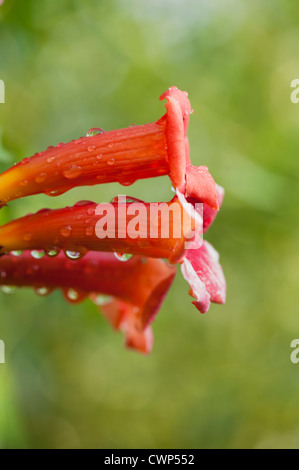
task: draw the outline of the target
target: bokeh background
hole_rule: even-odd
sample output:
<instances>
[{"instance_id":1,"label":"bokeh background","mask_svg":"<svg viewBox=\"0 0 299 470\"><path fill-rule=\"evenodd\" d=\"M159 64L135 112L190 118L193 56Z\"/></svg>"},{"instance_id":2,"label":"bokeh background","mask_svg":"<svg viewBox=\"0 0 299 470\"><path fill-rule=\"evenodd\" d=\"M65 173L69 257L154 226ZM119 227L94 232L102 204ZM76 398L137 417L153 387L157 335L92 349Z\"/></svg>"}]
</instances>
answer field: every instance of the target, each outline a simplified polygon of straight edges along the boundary
<instances>
[{"instance_id":1,"label":"bokeh background","mask_svg":"<svg viewBox=\"0 0 299 470\"><path fill-rule=\"evenodd\" d=\"M295 0L162 0L111 0L107 1L53 0L6 0L0 11L0 77L6 84L6 103L0 105L0 170L51 145L78 137L95 125L107 130L156 120L165 110L157 97L172 84L187 90L194 110L190 123L191 156L194 163L207 165L218 183L227 188L224 205L207 238L220 253L228 284L227 305L213 305L207 315L200 315L191 304L187 285L179 274L154 324L155 344L152 355L146 358L123 348L121 335L113 332L89 301L77 306L68 305L57 292L45 299L26 289L8 295L0 293L0 337L6 344L6 364L0 366L0 448L47 448L177 448L299 448L299 365L290 363L291 341L299 336L299 235L298 194L299 106L290 102L290 82L299 76L298 48L299 34L299 7ZM124 192L124 188L115 184L74 190L56 199L37 196L14 202L0 212L0 223L44 207L62 207L82 199L105 201ZM162 178L139 182L127 189L127 194L149 200L168 200L171 196L169 179Z\"/></svg>"}]
</instances>

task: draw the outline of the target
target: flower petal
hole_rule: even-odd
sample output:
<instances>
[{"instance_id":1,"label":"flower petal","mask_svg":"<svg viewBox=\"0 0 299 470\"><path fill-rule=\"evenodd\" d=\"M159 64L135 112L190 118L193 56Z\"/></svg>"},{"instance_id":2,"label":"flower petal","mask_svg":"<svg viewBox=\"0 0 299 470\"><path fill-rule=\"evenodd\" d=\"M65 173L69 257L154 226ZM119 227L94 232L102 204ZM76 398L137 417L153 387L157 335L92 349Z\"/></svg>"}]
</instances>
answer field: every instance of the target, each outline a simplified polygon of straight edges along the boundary
<instances>
[{"instance_id":1,"label":"flower petal","mask_svg":"<svg viewBox=\"0 0 299 470\"><path fill-rule=\"evenodd\" d=\"M66 258L63 253L53 258L46 256L40 259L35 259L30 252L26 252L19 256L11 254L5 255L0 258L0 285L23 287L45 287L51 289L61 289L65 292L69 289L73 289L77 292L87 295L94 293L118 298L133 305L136 310L136 316L141 318L144 326L154 318L176 275L176 268L159 259L147 258L136 256L125 262L119 261L112 253L89 252L83 258L73 261ZM69 297L65 296L69 300L77 300ZM96 303L94 295L93 299Z\"/></svg>"},{"instance_id":2,"label":"flower petal","mask_svg":"<svg viewBox=\"0 0 299 470\"><path fill-rule=\"evenodd\" d=\"M219 256L215 249L206 241L204 241L202 247L197 250L189 250L186 257L183 261L181 267L184 278L189 282L192 292L191 294L197 299L193 303L201 313L205 313L209 308L211 302L225 304L226 292L226 284L222 269L219 263Z\"/></svg>"},{"instance_id":3,"label":"flower petal","mask_svg":"<svg viewBox=\"0 0 299 470\"><path fill-rule=\"evenodd\" d=\"M216 185L217 190L218 204L219 209L218 210L212 209L210 205L206 204L204 204L203 211L203 231L206 232L209 228L213 222L216 217L219 210L222 204L224 197L225 192L223 187Z\"/></svg>"},{"instance_id":4,"label":"flower petal","mask_svg":"<svg viewBox=\"0 0 299 470\"><path fill-rule=\"evenodd\" d=\"M207 166L196 167L192 165L188 165L186 172L186 185L185 196L193 198L206 204L216 211L219 209L218 202L218 198L217 187L215 182L213 178L209 172Z\"/></svg>"},{"instance_id":5,"label":"flower petal","mask_svg":"<svg viewBox=\"0 0 299 470\"><path fill-rule=\"evenodd\" d=\"M17 250L37 250L62 249L71 253L84 254L87 250L137 254L157 258L167 258L173 265L184 256L186 239L191 244L198 230L202 233L202 219L195 217L196 213L189 213L186 207L191 205L187 203L183 195L179 200L176 195L172 200L167 203L121 202L97 204L90 202L78 203L74 206L55 210L42 210L35 214L28 215L0 227L0 252L5 253ZM163 216L165 210L168 216ZM154 209L156 217L152 215ZM135 216L138 211L140 216ZM137 231L135 225L139 226Z\"/></svg>"},{"instance_id":6,"label":"flower petal","mask_svg":"<svg viewBox=\"0 0 299 470\"><path fill-rule=\"evenodd\" d=\"M136 313L131 305L130 305L117 299L99 309L101 312L117 330L123 331L125 335L125 343L126 347L136 350L144 354L148 354L151 352L153 345L153 335L151 327L149 326L142 330L138 329L138 323L136 320Z\"/></svg>"},{"instance_id":7,"label":"flower petal","mask_svg":"<svg viewBox=\"0 0 299 470\"><path fill-rule=\"evenodd\" d=\"M189 116L192 111L191 106L186 93L183 92L176 87L172 87L160 96L160 100L167 100L166 106L167 112L164 117L166 120L166 137L169 157L170 177L174 186L180 190L184 189L185 183L185 176L187 161L186 149L187 145L186 141L186 137L189 120Z\"/></svg>"},{"instance_id":8,"label":"flower petal","mask_svg":"<svg viewBox=\"0 0 299 470\"><path fill-rule=\"evenodd\" d=\"M0 175L0 200L2 205L9 201L30 195L44 193L50 196L58 196L75 187L114 182L118 182L126 186L133 184L136 180L140 179L166 175L169 171L167 157L165 131L166 123L164 121L105 132L89 137L83 137L64 144L59 144L55 147L50 147L46 150L24 159Z\"/></svg>"},{"instance_id":9,"label":"flower petal","mask_svg":"<svg viewBox=\"0 0 299 470\"><path fill-rule=\"evenodd\" d=\"M9 201L30 195L44 193L50 196L58 196L75 187L113 182L118 182L126 187L139 179L162 176L168 174L174 187L187 197L192 196L208 204L213 208L217 210L217 192L213 178L204 167L192 167L189 156L189 145L187 134L189 116L192 111L187 93L180 90L176 87L172 87L160 96L160 100L166 99L166 114L157 121L149 124L105 132L100 130L94 135L83 137L65 144L62 143L34 155L30 158L26 158L0 175L0 208Z\"/></svg>"}]
</instances>

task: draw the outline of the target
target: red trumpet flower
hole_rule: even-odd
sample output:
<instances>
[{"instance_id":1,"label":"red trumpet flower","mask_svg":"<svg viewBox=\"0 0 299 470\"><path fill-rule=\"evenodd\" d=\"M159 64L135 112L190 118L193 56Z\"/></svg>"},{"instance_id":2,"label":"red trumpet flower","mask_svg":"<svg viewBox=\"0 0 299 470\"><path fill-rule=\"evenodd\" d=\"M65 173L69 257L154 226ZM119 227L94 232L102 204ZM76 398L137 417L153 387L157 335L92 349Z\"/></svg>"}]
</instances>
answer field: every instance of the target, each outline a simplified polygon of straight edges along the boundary
<instances>
[{"instance_id":1,"label":"red trumpet flower","mask_svg":"<svg viewBox=\"0 0 299 470\"><path fill-rule=\"evenodd\" d=\"M25 287L33 287L39 295L47 295L55 289L61 289L66 299L72 303L80 302L89 296L98 306L103 302L103 295L111 296L101 308L103 314L108 319L115 329L125 331L126 345L145 353L150 352L152 345L152 334L150 325L158 311L174 279L176 272L176 268L170 266L162 260L152 259L136 256L124 263L115 258L114 254L90 252L83 258L75 262L68 260L62 253L54 258L46 257L36 260L29 251L17 256L10 254L0 257L0 286L8 290L8 286Z\"/></svg>"},{"instance_id":2,"label":"red trumpet flower","mask_svg":"<svg viewBox=\"0 0 299 470\"><path fill-rule=\"evenodd\" d=\"M189 116L192 111L186 92L181 91L175 87L170 87L159 99L166 99L167 113L156 122L139 126L106 132L100 129L92 129L86 136L65 144L60 144L56 147L50 147L46 150L22 161L0 175L0 200L2 205L9 201L25 196L43 193L53 196L61 194L77 186L93 185L102 183L117 182L127 186L139 179L161 176L168 174L174 187L184 194L186 198L190 197L207 204L214 209L218 210L218 202L216 185L206 166L195 167L191 163L189 157L189 146L187 136Z\"/></svg>"},{"instance_id":3,"label":"red trumpet flower","mask_svg":"<svg viewBox=\"0 0 299 470\"><path fill-rule=\"evenodd\" d=\"M115 252L125 254L136 254L156 258L166 258L172 263L176 263L182 259L186 251L186 242L195 247L201 246L202 218L185 199L180 193L167 203L145 203L141 201L120 202L117 200L111 203L96 204L84 201L74 206L56 210L43 210L10 222L0 228L0 254L18 250L43 250L47 252L56 251L63 249L71 259L77 259L88 251L98 251Z\"/></svg>"}]
</instances>

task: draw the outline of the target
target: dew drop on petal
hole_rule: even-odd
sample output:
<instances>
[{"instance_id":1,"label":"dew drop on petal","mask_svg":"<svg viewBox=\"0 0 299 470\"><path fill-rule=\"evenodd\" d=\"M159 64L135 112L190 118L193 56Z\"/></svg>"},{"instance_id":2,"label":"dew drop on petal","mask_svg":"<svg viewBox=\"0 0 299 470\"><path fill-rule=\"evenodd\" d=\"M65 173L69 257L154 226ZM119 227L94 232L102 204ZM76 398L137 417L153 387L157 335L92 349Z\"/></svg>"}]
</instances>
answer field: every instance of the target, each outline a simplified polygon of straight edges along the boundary
<instances>
[{"instance_id":1,"label":"dew drop on petal","mask_svg":"<svg viewBox=\"0 0 299 470\"><path fill-rule=\"evenodd\" d=\"M135 255L131 254L123 254L115 252L114 251L114 256L120 261L124 262L129 260Z\"/></svg>"},{"instance_id":2,"label":"dew drop on petal","mask_svg":"<svg viewBox=\"0 0 299 470\"><path fill-rule=\"evenodd\" d=\"M44 191L44 195L45 194L51 197L56 197L61 195L65 193L67 191L65 190L52 190L48 191Z\"/></svg>"},{"instance_id":3,"label":"dew drop on petal","mask_svg":"<svg viewBox=\"0 0 299 470\"><path fill-rule=\"evenodd\" d=\"M12 251L11 254L17 257L22 255L23 251L24 250L14 250L16 251Z\"/></svg>"},{"instance_id":4,"label":"dew drop on petal","mask_svg":"<svg viewBox=\"0 0 299 470\"><path fill-rule=\"evenodd\" d=\"M89 207L87 210L87 214L90 215L95 215L95 207Z\"/></svg>"},{"instance_id":5,"label":"dew drop on petal","mask_svg":"<svg viewBox=\"0 0 299 470\"><path fill-rule=\"evenodd\" d=\"M16 289L16 287L14 286L9 286L3 285L5 286L1 286L0 288L3 293L9 294L13 293Z\"/></svg>"},{"instance_id":6,"label":"dew drop on petal","mask_svg":"<svg viewBox=\"0 0 299 470\"><path fill-rule=\"evenodd\" d=\"M29 231L28 233L25 233L23 237L24 240L26 241L30 241L32 239L32 235Z\"/></svg>"},{"instance_id":7,"label":"dew drop on petal","mask_svg":"<svg viewBox=\"0 0 299 470\"><path fill-rule=\"evenodd\" d=\"M51 249L45 251L45 252L48 257L54 257L58 256L59 252L60 252L59 249L53 248Z\"/></svg>"},{"instance_id":8,"label":"dew drop on petal","mask_svg":"<svg viewBox=\"0 0 299 470\"><path fill-rule=\"evenodd\" d=\"M112 158L108 160L107 163L108 165L112 166L114 164L115 160L116 159Z\"/></svg>"},{"instance_id":9,"label":"dew drop on petal","mask_svg":"<svg viewBox=\"0 0 299 470\"><path fill-rule=\"evenodd\" d=\"M67 238L71 235L72 231L72 230L71 226L67 225L69 226L65 226L60 229L60 232L63 237Z\"/></svg>"},{"instance_id":10,"label":"dew drop on petal","mask_svg":"<svg viewBox=\"0 0 299 470\"><path fill-rule=\"evenodd\" d=\"M105 132L102 128L100 128L94 127L96 128L92 128L87 132L86 136L89 137L90 137L101 134Z\"/></svg>"},{"instance_id":11,"label":"dew drop on petal","mask_svg":"<svg viewBox=\"0 0 299 470\"><path fill-rule=\"evenodd\" d=\"M92 226L88 227L87 227L85 232L87 236L92 236L94 233L94 227Z\"/></svg>"},{"instance_id":12,"label":"dew drop on petal","mask_svg":"<svg viewBox=\"0 0 299 470\"><path fill-rule=\"evenodd\" d=\"M78 201L74 206L75 207L80 207L92 204L94 204L94 202L87 200L80 200L82 201Z\"/></svg>"},{"instance_id":13,"label":"dew drop on petal","mask_svg":"<svg viewBox=\"0 0 299 470\"><path fill-rule=\"evenodd\" d=\"M50 294L51 292L51 290L47 287L39 287L34 289L35 293L40 296L46 296Z\"/></svg>"},{"instance_id":14,"label":"dew drop on petal","mask_svg":"<svg viewBox=\"0 0 299 470\"><path fill-rule=\"evenodd\" d=\"M91 299L95 305L99 306L103 306L110 303L112 300L113 302L113 297L111 296L100 294L93 294L95 295L91 295Z\"/></svg>"},{"instance_id":15,"label":"dew drop on petal","mask_svg":"<svg viewBox=\"0 0 299 470\"><path fill-rule=\"evenodd\" d=\"M83 257L84 255L85 254L80 251L75 251L67 250L66 249L65 254L69 259L73 260L77 260Z\"/></svg>"},{"instance_id":16,"label":"dew drop on petal","mask_svg":"<svg viewBox=\"0 0 299 470\"><path fill-rule=\"evenodd\" d=\"M55 156L52 156L48 158L47 161L48 163L52 163L55 159Z\"/></svg>"},{"instance_id":17,"label":"dew drop on petal","mask_svg":"<svg viewBox=\"0 0 299 470\"><path fill-rule=\"evenodd\" d=\"M63 171L63 176L68 179L72 179L76 178L80 176L82 172L82 168L81 167L76 165L72 165L70 168Z\"/></svg>"},{"instance_id":18,"label":"dew drop on petal","mask_svg":"<svg viewBox=\"0 0 299 470\"><path fill-rule=\"evenodd\" d=\"M66 295L68 299L74 301L79 299L79 293L75 290L71 288L67 290Z\"/></svg>"},{"instance_id":19,"label":"dew drop on petal","mask_svg":"<svg viewBox=\"0 0 299 470\"><path fill-rule=\"evenodd\" d=\"M130 186L135 183L135 180L131 180L133 181L121 182L120 183L121 185L126 186Z\"/></svg>"},{"instance_id":20,"label":"dew drop on petal","mask_svg":"<svg viewBox=\"0 0 299 470\"><path fill-rule=\"evenodd\" d=\"M47 174L46 173L43 173L39 174L37 177L36 175L35 182L37 183L41 183L45 181L47 177Z\"/></svg>"},{"instance_id":21,"label":"dew drop on petal","mask_svg":"<svg viewBox=\"0 0 299 470\"><path fill-rule=\"evenodd\" d=\"M28 183L28 181L26 180L22 180L20 183L21 186L26 186Z\"/></svg>"},{"instance_id":22,"label":"dew drop on petal","mask_svg":"<svg viewBox=\"0 0 299 470\"><path fill-rule=\"evenodd\" d=\"M31 256L36 259L41 259L45 256L45 252L42 250L32 250L31 252Z\"/></svg>"},{"instance_id":23,"label":"dew drop on petal","mask_svg":"<svg viewBox=\"0 0 299 470\"><path fill-rule=\"evenodd\" d=\"M96 147L93 145L89 146L87 148L88 153L89 152L93 152L94 151Z\"/></svg>"}]
</instances>

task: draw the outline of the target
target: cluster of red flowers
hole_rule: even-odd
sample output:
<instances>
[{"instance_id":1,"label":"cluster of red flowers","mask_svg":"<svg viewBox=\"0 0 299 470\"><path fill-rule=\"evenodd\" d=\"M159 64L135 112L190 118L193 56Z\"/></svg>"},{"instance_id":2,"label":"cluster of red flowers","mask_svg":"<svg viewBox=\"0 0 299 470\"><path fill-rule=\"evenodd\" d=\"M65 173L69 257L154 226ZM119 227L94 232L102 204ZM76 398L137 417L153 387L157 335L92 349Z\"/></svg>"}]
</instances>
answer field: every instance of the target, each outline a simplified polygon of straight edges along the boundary
<instances>
[{"instance_id":1,"label":"cluster of red flowers","mask_svg":"<svg viewBox=\"0 0 299 470\"><path fill-rule=\"evenodd\" d=\"M126 233L115 233L113 237L99 237L96 228L99 218L99 208L105 210L106 206L88 201L81 201L74 206L56 210L45 209L10 222L0 228L0 280L3 291L11 286L32 286L39 295L47 295L55 289L61 289L66 299L71 302L79 302L88 297L100 307L102 313L116 329L124 331L127 345L144 353L151 352L152 338L151 324L176 274L176 264L180 263L183 276L190 283L190 294L194 299L193 304L204 314L209 308L210 302L225 303L226 286L218 254L210 244L201 240L200 235L208 229L214 220L223 200L224 189L217 185L205 166L195 167L190 163L187 131L191 109L187 94L172 86L159 98L166 101L166 114L156 122L107 132L99 128L93 128L83 137L65 144L60 144L23 160L0 175L0 204L4 206L7 202L26 196L42 193L52 196L58 196L74 187L113 182L128 186L140 179L169 175L176 194L167 205L176 206L187 216L193 234L190 240L183 227L179 227L180 237L151 237L151 230L132 238ZM116 198L112 202L116 214L113 226L120 224L120 216L123 202ZM152 222L146 210L144 223L151 229ZM160 231L163 227L163 221L160 216L155 223ZM129 208L135 201L127 198L124 207ZM201 215L194 209L199 202L202 208ZM182 224L180 217L175 223ZM132 223L132 218L126 224Z\"/></svg>"}]
</instances>

